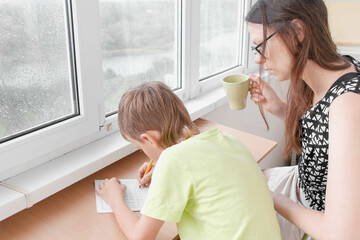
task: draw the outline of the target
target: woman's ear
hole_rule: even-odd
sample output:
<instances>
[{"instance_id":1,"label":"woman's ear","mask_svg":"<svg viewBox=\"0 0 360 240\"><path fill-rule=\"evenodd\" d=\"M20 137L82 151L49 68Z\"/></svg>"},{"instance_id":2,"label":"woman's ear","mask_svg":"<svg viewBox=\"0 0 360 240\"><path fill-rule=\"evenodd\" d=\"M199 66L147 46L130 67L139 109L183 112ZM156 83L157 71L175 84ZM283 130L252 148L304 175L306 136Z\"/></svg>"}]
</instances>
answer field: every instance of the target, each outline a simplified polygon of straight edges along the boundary
<instances>
[{"instance_id":1,"label":"woman's ear","mask_svg":"<svg viewBox=\"0 0 360 240\"><path fill-rule=\"evenodd\" d=\"M157 146L159 144L160 138L161 137L160 132L154 130L150 130L141 134L140 137L142 141L151 144L155 144Z\"/></svg>"},{"instance_id":2,"label":"woman's ear","mask_svg":"<svg viewBox=\"0 0 360 240\"><path fill-rule=\"evenodd\" d=\"M302 21L298 19L295 19L291 21L291 24L296 33L299 40L301 42L303 41L305 32L305 29L303 21Z\"/></svg>"}]
</instances>

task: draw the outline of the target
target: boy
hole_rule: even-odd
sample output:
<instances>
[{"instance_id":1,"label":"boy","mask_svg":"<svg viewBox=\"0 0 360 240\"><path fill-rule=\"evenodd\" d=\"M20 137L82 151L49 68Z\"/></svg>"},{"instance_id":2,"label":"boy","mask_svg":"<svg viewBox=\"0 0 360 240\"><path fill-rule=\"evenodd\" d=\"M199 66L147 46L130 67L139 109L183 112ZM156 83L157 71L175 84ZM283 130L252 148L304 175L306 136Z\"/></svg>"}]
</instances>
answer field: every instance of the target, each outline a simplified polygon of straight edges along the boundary
<instances>
[{"instance_id":1,"label":"boy","mask_svg":"<svg viewBox=\"0 0 360 240\"><path fill-rule=\"evenodd\" d=\"M121 228L129 239L155 239L164 221L176 222L181 239L250 239L263 240L281 239L271 196L262 173L249 151L238 141L234 138L221 133L218 129L213 129L201 134L194 124L181 100L164 84L160 82L149 82L130 90L124 94L119 104L118 123L123 137L142 150L148 157L157 161L156 167L153 172L151 184L146 201L141 212L142 216L138 217L128 208L123 197L126 191L125 187L114 178L105 181L97 191L110 205Z\"/></svg>"}]
</instances>

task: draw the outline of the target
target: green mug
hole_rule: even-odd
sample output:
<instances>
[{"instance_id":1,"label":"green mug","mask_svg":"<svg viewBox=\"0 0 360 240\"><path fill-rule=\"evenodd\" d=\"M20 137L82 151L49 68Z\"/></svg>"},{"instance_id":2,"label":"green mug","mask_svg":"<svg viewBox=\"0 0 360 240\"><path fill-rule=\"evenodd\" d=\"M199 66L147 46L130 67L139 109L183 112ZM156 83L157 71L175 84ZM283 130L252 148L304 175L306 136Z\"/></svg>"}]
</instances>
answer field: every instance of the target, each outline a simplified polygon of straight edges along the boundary
<instances>
[{"instance_id":1,"label":"green mug","mask_svg":"<svg viewBox=\"0 0 360 240\"><path fill-rule=\"evenodd\" d=\"M232 75L224 78L223 81L223 85L228 101L229 101L230 109L235 110L241 110L245 108L246 107L246 103L248 92L251 87L250 78L248 75L242 74L238 74L240 75Z\"/></svg>"}]
</instances>

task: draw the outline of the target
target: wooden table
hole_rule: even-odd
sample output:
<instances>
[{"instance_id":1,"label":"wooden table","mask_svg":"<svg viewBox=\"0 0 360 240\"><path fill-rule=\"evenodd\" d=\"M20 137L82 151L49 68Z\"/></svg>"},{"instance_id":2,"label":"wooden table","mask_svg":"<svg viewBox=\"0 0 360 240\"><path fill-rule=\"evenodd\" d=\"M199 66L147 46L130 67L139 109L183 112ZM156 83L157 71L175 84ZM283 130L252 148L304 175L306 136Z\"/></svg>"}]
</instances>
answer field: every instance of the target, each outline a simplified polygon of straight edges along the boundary
<instances>
[{"instance_id":1,"label":"wooden table","mask_svg":"<svg viewBox=\"0 0 360 240\"><path fill-rule=\"evenodd\" d=\"M93 174L61 191L38 203L32 207L22 211L0 222L0 239L37 240L59 239L64 240L116 239L126 239L124 235L117 224L113 214L98 214L96 211L94 187L94 180L113 177L122 178L135 178L137 170L141 166L143 162L149 160L142 152L138 151ZM201 119L195 121L201 131L217 127L224 132L231 134L239 139L251 152L258 162L262 160L277 144L276 142L211 122ZM176 225L172 223L165 223L161 229L157 239L171 239L177 234Z\"/></svg>"}]
</instances>

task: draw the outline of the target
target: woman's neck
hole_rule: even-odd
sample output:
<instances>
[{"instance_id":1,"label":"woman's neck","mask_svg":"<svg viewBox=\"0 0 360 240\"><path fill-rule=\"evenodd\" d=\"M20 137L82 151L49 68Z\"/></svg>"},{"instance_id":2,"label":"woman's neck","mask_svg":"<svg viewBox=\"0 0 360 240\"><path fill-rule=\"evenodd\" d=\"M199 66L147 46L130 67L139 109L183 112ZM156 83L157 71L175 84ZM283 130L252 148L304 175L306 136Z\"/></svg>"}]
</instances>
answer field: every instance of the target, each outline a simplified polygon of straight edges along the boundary
<instances>
[{"instance_id":1,"label":"woman's neck","mask_svg":"<svg viewBox=\"0 0 360 240\"><path fill-rule=\"evenodd\" d=\"M352 63L350 68L334 71L329 70L321 67L315 63L311 60L308 60L307 64L304 70L303 79L307 84L314 92L314 96L313 103L317 103L326 93L335 81L345 74L351 72L355 71L354 65Z\"/></svg>"}]
</instances>

